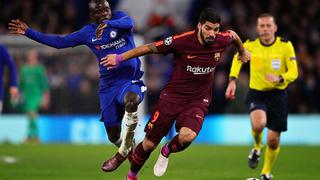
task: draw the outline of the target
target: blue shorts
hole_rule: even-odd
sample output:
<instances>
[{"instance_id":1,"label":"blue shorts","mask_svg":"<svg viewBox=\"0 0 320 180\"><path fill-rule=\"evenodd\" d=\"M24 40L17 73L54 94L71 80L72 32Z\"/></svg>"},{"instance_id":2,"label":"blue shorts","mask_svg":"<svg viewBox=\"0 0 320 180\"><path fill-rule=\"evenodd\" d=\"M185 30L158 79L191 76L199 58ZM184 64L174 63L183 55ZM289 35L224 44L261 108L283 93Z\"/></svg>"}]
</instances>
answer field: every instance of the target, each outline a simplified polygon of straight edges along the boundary
<instances>
[{"instance_id":1,"label":"blue shorts","mask_svg":"<svg viewBox=\"0 0 320 180\"><path fill-rule=\"evenodd\" d=\"M120 86L116 87L109 88L108 90L103 92L99 92L100 103L101 111L101 116L100 121L104 122L105 127L111 127L118 126L122 121L123 116L125 111L124 106L124 99L125 95L129 92L133 92L139 95L140 99L140 100L139 104L144 98L144 93L146 89L146 88L143 82L139 80L140 81L129 81Z\"/></svg>"}]
</instances>

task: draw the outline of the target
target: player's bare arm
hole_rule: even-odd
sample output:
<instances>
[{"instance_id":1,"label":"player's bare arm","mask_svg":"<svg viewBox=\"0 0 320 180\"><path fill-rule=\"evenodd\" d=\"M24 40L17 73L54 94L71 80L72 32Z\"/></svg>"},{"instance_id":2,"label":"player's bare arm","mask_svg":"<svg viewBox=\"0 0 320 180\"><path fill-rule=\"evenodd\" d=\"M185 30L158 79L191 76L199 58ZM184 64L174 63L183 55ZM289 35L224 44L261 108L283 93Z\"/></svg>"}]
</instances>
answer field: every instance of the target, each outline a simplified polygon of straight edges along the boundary
<instances>
[{"instance_id":1,"label":"player's bare arm","mask_svg":"<svg viewBox=\"0 0 320 180\"><path fill-rule=\"evenodd\" d=\"M109 68L110 69L114 68L120 63L123 61L133 58L148 54L153 53L157 53L158 51L154 43L149 44L143 45L142 45L119 55L115 54L111 54L106 56L107 57L102 58L100 64Z\"/></svg>"},{"instance_id":2,"label":"player's bare arm","mask_svg":"<svg viewBox=\"0 0 320 180\"><path fill-rule=\"evenodd\" d=\"M250 54L244 47L242 41L238 35L234 31L230 30L229 31L231 34L234 40L236 48L238 49L239 54L238 59L245 63L247 63L250 59Z\"/></svg>"},{"instance_id":3,"label":"player's bare arm","mask_svg":"<svg viewBox=\"0 0 320 180\"><path fill-rule=\"evenodd\" d=\"M26 32L29 27L28 26L26 23L18 19L16 20L11 20L11 23L10 21L8 25L8 29L9 29L11 34L16 34L25 35Z\"/></svg>"},{"instance_id":4,"label":"player's bare arm","mask_svg":"<svg viewBox=\"0 0 320 180\"><path fill-rule=\"evenodd\" d=\"M233 100L237 97L235 97L236 87L236 78L232 77L228 79L230 80L229 81L225 94L226 99Z\"/></svg>"}]
</instances>

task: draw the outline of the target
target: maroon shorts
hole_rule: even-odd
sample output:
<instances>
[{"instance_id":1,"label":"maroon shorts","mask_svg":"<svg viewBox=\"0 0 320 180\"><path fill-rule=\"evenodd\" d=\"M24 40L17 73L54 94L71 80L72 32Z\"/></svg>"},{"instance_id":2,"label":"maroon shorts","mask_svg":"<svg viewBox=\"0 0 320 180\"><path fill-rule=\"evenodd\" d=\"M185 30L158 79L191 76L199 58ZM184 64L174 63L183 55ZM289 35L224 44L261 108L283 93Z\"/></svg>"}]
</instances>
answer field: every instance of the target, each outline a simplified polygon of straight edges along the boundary
<instances>
[{"instance_id":1,"label":"maroon shorts","mask_svg":"<svg viewBox=\"0 0 320 180\"><path fill-rule=\"evenodd\" d=\"M153 112L148 122L145 127L146 137L154 143L158 144L161 140L169 131L176 120L176 131L178 132L182 127L186 127L192 129L197 135L202 127L203 122L206 115L208 111L208 105L210 104L201 101L185 104L176 104L160 99L157 103Z\"/></svg>"}]
</instances>

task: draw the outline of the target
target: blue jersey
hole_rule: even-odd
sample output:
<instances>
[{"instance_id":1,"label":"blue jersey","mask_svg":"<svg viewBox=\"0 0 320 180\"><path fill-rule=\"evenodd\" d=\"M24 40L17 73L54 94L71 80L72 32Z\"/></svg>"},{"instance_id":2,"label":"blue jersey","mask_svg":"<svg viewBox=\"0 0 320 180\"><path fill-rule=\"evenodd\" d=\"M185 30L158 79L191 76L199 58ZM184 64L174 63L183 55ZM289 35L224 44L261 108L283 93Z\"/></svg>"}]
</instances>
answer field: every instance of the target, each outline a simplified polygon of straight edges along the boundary
<instances>
[{"instance_id":1,"label":"blue jersey","mask_svg":"<svg viewBox=\"0 0 320 180\"><path fill-rule=\"evenodd\" d=\"M98 61L99 61L108 54L120 54L136 47L135 46L132 29L134 25L132 18L122 11L117 11L112 14L112 19L103 21L107 24L107 28L104 31L101 39L97 39L95 33L98 24L94 23L85 26L80 30L64 36L43 34L30 28L26 31L26 36L36 41L49 46L57 48L61 48L74 47L80 45L87 45L96 56ZM110 87L118 86L126 82L134 80L138 80L142 77L143 73L140 69L141 63L138 58L134 58L128 61L125 61L116 68L109 70L105 67L99 64L100 74L100 93Z\"/></svg>"},{"instance_id":2,"label":"blue jersey","mask_svg":"<svg viewBox=\"0 0 320 180\"><path fill-rule=\"evenodd\" d=\"M9 69L10 73L10 86L12 87L17 86L17 72L15 64L8 52L7 50L4 46L0 45L0 102L3 98L4 89L3 80L4 68L6 65Z\"/></svg>"}]
</instances>

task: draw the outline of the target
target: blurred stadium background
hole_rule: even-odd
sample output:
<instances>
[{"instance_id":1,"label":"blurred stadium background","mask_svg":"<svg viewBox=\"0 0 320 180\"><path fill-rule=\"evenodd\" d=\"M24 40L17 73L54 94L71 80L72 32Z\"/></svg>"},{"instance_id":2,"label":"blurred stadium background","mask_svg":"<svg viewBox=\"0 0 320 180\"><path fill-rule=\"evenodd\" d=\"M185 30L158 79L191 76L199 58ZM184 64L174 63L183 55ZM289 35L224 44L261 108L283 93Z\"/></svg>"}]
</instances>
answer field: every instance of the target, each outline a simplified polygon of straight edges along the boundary
<instances>
[{"instance_id":1,"label":"blurred stadium background","mask_svg":"<svg viewBox=\"0 0 320 180\"><path fill-rule=\"evenodd\" d=\"M18 67L24 63L27 51L32 48L37 48L41 62L45 67L50 86L51 100L49 109L41 110L38 123L42 145L23 145L27 132L27 120L20 110L12 106L6 92L4 110L0 118L0 163L0 179L60 179L79 179L79 175L86 179L122 179L129 165L122 166L119 172L106 175L99 171L99 167L104 158L112 155L116 149L111 146L103 146L107 141L103 124L99 122L99 106L97 94L98 82L97 61L86 47L81 47L59 50L44 46L22 37L8 35L7 24L12 19L20 18L25 21L32 27L43 32L63 34L75 31L90 21L88 13L87 0L0 0L0 43L8 47ZM278 35L285 37L292 41L298 58L299 74L297 81L289 86L289 130L282 135L282 144L286 145L283 150L275 169L278 179L320 179L320 163L316 161L320 156L320 32L320 3L316 0L303 1L299 0L264 0L247 2L243 0L109 0L112 9L124 10L134 18L135 24L136 44L143 44L155 41L170 35L192 29L196 24L200 11L206 7L213 7L219 10L222 16L222 29L234 29L243 40L256 37L255 30L256 16L267 11L275 15L278 26ZM244 179L251 176L255 176L260 172L247 170L245 159L251 142L250 125L244 100L248 86L248 67L244 67L238 83L237 100L233 102L225 101L224 94L234 49L228 49L224 55L223 60L216 72L214 86L214 99L202 130L196 141L196 145L174 159L172 167L193 162L208 159L208 165L199 164L197 168L203 176L193 178L191 166L184 169L174 168L162 179ZM144 79L148 89L144 103L139 107L141 122L138 128L137 139L143 139L143 128L163 86L170 76L172 56L150 55L143 60L145 74ZM152 158L142 172L142 179L152 179L151 169L154 162ZM5 163L9 157L16 157L20 163ZM65 163L70 165L64 168L58 167ZM173 130L166 139L172 138ZM59 144L67 144L77 144L77 146ZM227 171L221 167L228 167ZM233 160L237 165L232 165ZM69 169L74 170L70 174Z\"/></svg>"}]
</instances>

